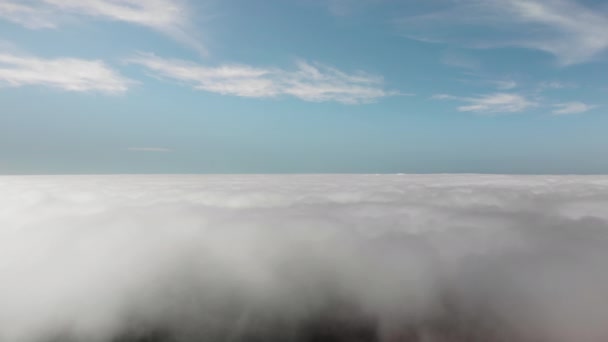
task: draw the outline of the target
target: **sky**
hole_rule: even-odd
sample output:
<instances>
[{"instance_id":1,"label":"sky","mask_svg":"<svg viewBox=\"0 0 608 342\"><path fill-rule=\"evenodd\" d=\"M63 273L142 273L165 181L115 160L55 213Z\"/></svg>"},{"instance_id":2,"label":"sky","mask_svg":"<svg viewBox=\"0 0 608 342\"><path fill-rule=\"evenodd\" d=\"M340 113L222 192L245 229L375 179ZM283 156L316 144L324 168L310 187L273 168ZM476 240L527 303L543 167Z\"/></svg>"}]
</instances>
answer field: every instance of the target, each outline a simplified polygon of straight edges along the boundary
<instances>
[{"instance_id":1,"label":"sky","mask_svg":"<svg viewBox=\"0 0 608 342\"><path fill-rule=\"evenodd\" d=\"M597 174L608 173L607 99L608 93L608 3L596 0L203 0L0 0L0 174L210 173L448 173Z\"/></svg>"}]
</instances>

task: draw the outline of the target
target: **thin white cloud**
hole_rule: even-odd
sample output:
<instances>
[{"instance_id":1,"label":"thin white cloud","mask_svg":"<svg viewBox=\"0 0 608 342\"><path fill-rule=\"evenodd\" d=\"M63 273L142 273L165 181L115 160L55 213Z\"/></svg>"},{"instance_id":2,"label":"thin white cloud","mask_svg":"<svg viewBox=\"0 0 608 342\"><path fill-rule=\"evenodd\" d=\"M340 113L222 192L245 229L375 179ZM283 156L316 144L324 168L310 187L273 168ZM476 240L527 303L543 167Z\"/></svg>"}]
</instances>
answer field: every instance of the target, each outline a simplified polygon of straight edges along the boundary
<instances>
[{"instance_id":1,"label":"thin white cloud","mask_svg":"<svg viewBox=\"0 0 608 342\"><path fill-rule=\"evenodd\" d=\"M172 150L168 148L160 147L130 147L126 150L133 152L142 152L161 153L165 153L172 152Z\"/></svg>"},{"instance_id":2,"label":"thin white cloud","mask_svg":"<svg viewBox=\"0 0 608 342\"><path fill-rule=\"evenodd\" d=\"M584 113L596 108L596 106L587 104L580 102L574 101L576 102L570 102L555 104L554 107L557 108L551 112L556 115L560 115L579 114Z\"/></svg>"},{"instance_id":3,"label":"thin white cloud","mask_svg":"<svg viewBox=\"0 0 608 342\"><path fill-rule=\"evenodd\" d=\"M472 56L467 54L451 51L446 51L441 58L441 63L448 66L459 68L472 70L476 70L480 68L481 64L479 60Z\"/></svg>"},{"instance_id":4,"label":"thin white cloud","mask_svg":"<svg viewBox=\"0 0 608 342\"><path fill-rule=\"evenodd\" d=\"M35 7L30 3L25 1L7 0L0 0L0 18L7 20L31 29L55 28L57 26L55 14L51 9L44 7Z\"/></svg>"},{"instance_id":5,"label":"thin white cloud","mask_svg":"<svg viewBox=\"0 0 608 342\"><path fill-rule=\"evenodd\" d=\"M523 41L521 45L549 52L557 56L562 64L572 64L584 62L590 60L600 53L608 48L608 16L600 10L587 7L579 2L572 0L555 0L551 1L539 0L511 0L497 2L506 9L510 9L521 21L541 26L553 31L549 36L534 38L528 41Z\"/></svg>"},{"instance_id":6,"label":"thin white cloud","mask_svg":"<svg viewBox=\"0 0 608 342\"><path fill-rule=\"evenodd\" d=\"M202 53L206 52L202 44L196 39L190 17L190 10L184 1L178 0L148 0L144 1L136 0L31 0L27 1L11 0L0 0L0 17L30 28L54 28L59 26L64 16L86 16L101 19L125 22L150 28L168 35L181 43L189 45Z\"/></svg>"},{"instance_id":7,"label":"thin white cloud","mask_svg":"<svg viewBox=\"0 0 608 342\"><path fill-rule=\"evenodd\" d=\"M580 63L592 60L608 49L608 14L605 10L573 0L465 0L457 2L451 2L454 6L441 12L405 18L398 23L407 29L407 35L412 36L420 35L443 41L455 42L471 47L489 48L493 47L516 46L545 51L557 57L560 64L565 65ZM476 35L477 39L460 33L470 31L444 29L448 26L466 26L475 25L485 35Z\"/></svg>"},{"instance_id":8,"label":"thin white cloud","mask_svg":"<svg viewBox=\"0 0 608 342\"><path fill-rule=\"evenodd\" d=\"M494 81L495 86L499 89L502 90L510 90L515 88L519 85L518 84L516 81L512 80L500 80L498 81Z\"/></svg>"},{"instance_id":9,"label":"thin white cloud","mask_svg":"<svg viewBox=\"0 0 608 342\"><path fill-rule=\"evenodd\" d=\"M330 13L336 16L346 16L362 10L371 5L376 4L381 2L383 0L321 0L327 7Z\"/></svg>"},{"instance_id":10,"label":"thin white cloud","mask_svg":"<svg viewBox=\"0 0 608 342\"><path fill-rule=\"evenodd\" d=\"M538 105L536 102L529 100L523 96L517 94L507 93L492 93L494 94L483 95L475 97L464 97L441 94L435 95L431 98L441 100L453 100L467 103L468 104L457 107L458 111L465 112L470 112L491 114L496 113L513 113L522 112Z\"/></svg>"},{"instance_id":11,"label":"thin white cloud","mask_svg":"<svg viewBox=\"0 0 608 342\"><path fill-rule=\"evenodd\" d=\"M50 87L67 91L82 92L99 92L113 94L125 93L134 82L128 79L106 65L103 61L66 58L47 59L30 56L16 55L4 53L0 53L0 86L17 87L35 85Z\"/></svg>"},{"instance_id":12,"label":"thin white cloud","mask_svg":"<svg viewBox=\"0 0 608 342\"><path fill-rule=\"evenodd\" d=\"M348 104L356 104L373 102L381 98L398 94L384 89L382 77L361 72L347 73L325 65L300 61L296 63L296 68L292 70L287 70L276 68L259 68L246 65L227 64L214 67L210 67L182 60L161 58L150 54L143 54L129 60L129 62L143 66L160 76L186 83L199 90L226 95L256 98L267 98L288 95L307 101L319 102L332 101Z\"/></svg>"},{"instance_id":13,"label":"thin white cloud","mask_svg":"<svg viewBox=\"0 0 608 342\"><path fill-rule=\"evenodd\" d=\"M555 90L557 89L576 88L579 86L573 83L569 83L557 81L544 81L546 82L541 82L538 87L542 91L549 89Z\"/></svg>"}]
</instances>

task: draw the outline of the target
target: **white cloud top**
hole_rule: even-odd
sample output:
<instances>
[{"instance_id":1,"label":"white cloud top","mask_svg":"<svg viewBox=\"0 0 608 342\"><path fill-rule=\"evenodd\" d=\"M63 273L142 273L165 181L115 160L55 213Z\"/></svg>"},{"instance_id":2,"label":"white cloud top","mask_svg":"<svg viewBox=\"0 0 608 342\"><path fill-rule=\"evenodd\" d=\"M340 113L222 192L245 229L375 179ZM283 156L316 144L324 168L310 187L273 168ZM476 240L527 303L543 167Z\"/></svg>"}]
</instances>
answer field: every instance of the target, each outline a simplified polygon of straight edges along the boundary
<instances>
[{"instance_id":1,"label":"white cloud top","mask_svg":"<svg viewBox=\"0 0 608 342\"><path fill-rule=\"evenodd\" d=\"M508 176L388 176L288 176L112 176L0 177L0 329L3 340L18 342L65 340L107 341L119 334L141 334L146 331L173 334L181 341L220 340L282 340L302 334L329 333L357 336L378 333L383 341L410 335L413 341L515 341L596 342L608 335L608 272L604 264L608 257L608 177Z\"/></svg>"}]
</instances>

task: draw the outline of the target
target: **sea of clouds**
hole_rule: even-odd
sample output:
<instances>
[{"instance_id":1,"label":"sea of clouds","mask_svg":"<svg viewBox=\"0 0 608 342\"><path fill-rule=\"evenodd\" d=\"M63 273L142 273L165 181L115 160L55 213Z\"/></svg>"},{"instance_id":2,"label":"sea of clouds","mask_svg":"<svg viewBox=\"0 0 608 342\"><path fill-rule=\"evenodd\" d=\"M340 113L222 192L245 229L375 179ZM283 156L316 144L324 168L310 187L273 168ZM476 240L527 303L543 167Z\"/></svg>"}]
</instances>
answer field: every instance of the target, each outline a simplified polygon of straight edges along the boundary
<instances>
[{"instance_id":1,"label":"sea of clouds","mask_svg":"<svg viewBox=\"0 0 608 342\"><path fill-rule=\"evenodd\" d=\"M282 175L208 176L0 176L0 342L213 341L256 341L551 342L608 342L608 176L356 175Z\"/></svg>"}]
</instances>

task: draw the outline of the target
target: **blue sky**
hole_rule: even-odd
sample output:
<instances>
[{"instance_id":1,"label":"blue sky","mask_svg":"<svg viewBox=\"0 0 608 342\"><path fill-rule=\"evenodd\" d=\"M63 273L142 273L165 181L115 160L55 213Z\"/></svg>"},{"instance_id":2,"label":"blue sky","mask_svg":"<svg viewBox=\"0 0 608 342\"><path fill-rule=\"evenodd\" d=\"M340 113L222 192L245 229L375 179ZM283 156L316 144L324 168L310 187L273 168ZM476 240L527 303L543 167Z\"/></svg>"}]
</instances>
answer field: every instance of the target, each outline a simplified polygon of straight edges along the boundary
<instances>
[{"instance_id":1,"label":"blue sky","mask_svg":"<svg viewBox=\"0 0 608 342\"><path fill-rule=\"evenodd\" d=\"M150 173L452 173L608 173L608 119L606 112L608 92L608 4L602 1L580 0L254 0L0 0L0 174Z\"/></svg>"}]
</instances>

